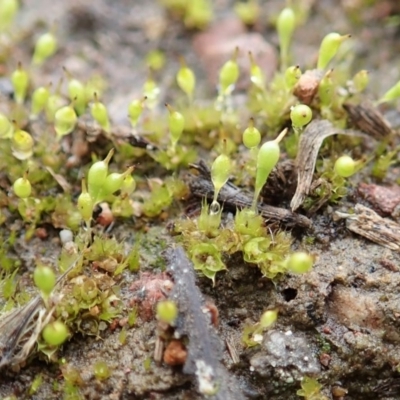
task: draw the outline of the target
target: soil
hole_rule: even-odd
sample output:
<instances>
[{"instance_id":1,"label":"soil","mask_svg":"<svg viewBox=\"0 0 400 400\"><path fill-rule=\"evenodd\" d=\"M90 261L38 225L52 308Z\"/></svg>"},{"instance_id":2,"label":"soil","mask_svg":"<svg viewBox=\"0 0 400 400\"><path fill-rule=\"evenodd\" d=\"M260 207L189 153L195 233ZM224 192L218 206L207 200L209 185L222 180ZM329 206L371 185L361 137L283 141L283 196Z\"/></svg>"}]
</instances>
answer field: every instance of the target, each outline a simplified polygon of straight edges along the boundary
<instances>
[{"instance_id":1,"label":"soil","mask_svg":"<svg viewBox=\"0 0 400 400\"><path fill-rule=\"evenodd\" d=\"M197 277L197 284L203 296L215 304L220 313L216 338L224 372L237 388L237 393L226 398L289 400L298 398L299 380L304 376L315 376L323 388L318 398L353 400L369 399L400 400L400 253L371 242L347 230L343 220L333 220L334 211L349 209L359 198L355 188L359 182L372 183L367 174L362 174L353 180L349 195L338 205L326 207L313 218L314 231L295 230L293 249L302 248L314 255L316 262L311 272L303 275L286 275L273 282L262 277L258 269L249 267L236 255L227 260L228 270L217 275L216 285L206 278ZM61 49L45 65L42 74L37 76L38 84L57 81L63 75L61 67L65 66L71 73L83 79L98 71L108 83L104 98L115 125L128 126L126 106L131 99L140 97L147 70L144 60L149 51L159 49L165 52L167 62L165 68L155 75L161 87L161 104L172 100L177 91L174 80L179 64L179 55L183 55L190 66L194 66L199 85L199 98L209 101L215 94L210 66L204 64L202 49L192 50L199 33L185 29L180 21L173 19L155 0L141 1L129 0L85 2L77 0L62 2L38 0L24 3L18 21L24 32L24 38L13 57L24 62L33 45L33 39L43 24L55 23ZM126 340L120 343L121 326L103 331L100 337L76 335L64 345L58 357L80 373L79 396L64 398L111 399L201 399L194 374L153 360L158 330L152 309L166 280L170 279L164 272L169 262L162 252L176 243L168 228L172 218L156 220L146 233L146 251L141 256L140 273L125 271L120 282L120 298L128 311L131 307L133 299L144 293L137 323L126 331ZM400 52L399 29L387 23L387 14L398 12L397 2L381 1L352 14L344 9L346 1L321 0L313 3L307 23L297 30L293 45L294 62L306 67L314 64L320 41L325 34L332 31L351 33L354 52L351 62L355 72L362 67L370 71L371 81L370 92L381 94L399 79ZM0 398L14 395L19 399L57 399L63 394L56 389L60 385L63 362L51 363L33 357L19 372L3 371L0 376ZM50 236L44 240L36 237L26 244L23 235L17 239L22 260L29 274L37 254L56 260L61 247L55 240L57 233L50 230ZM242 331L247 323L256 323L266 309L279 309L279 316L274 328L266 333L261 345L247 349L242 345ZM282 8L282 1L261 1L263 19L254 29L272 49L277 49L277 37L272 27L265 22ZM231 19L237 24L231 0L214 1L217 23ZM111 232L131 245L138 235L130 225L118 222ZM100 360L106 360L111 373L107 380L95 379L93 365ZM384 184L394 185L400 170L393 166ZM29 388L38 373L44 380L36 392L30 393ZM226 346L236 349L238 359L234 361ZM317 239L306 245L304 238L310 236ZM169 214L176 218L182 205ZM235 101L240 102L240 91Z\"/></svg>"}]
</instances>

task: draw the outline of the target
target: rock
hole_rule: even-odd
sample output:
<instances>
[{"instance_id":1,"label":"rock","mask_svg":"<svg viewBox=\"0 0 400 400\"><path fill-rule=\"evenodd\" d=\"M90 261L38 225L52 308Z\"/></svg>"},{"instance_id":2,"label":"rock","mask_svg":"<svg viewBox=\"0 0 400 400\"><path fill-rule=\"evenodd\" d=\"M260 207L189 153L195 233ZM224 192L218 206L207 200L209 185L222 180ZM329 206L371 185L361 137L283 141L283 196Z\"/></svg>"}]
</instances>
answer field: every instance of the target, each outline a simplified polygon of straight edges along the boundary
<instances>
[{"instance_id":1,"label":"rock","mask_svg":"<svg viewBox=\"0 0 400 400\"><path fill-rule=\"evenodd\" d=\"M388 186L384 186L373 184L360 183L358 187L358 192L373 206L375 210L379 210L385 214L393 214L395 210L400 204L400 186L396 185Z\"/></svg>"},{"instance_id":2,"label":"rock","mask_svg":"<svg viewBox=\"0 0 400 400\"><path fill-rule=\"evenodd\" d=\"M269 377L273 376L278 378L282 381L289 383L299 380L305 375L312 375L318 373L320 369L319 363L311 346L303 335L298 333L295 334L290 331L284 332L276 330L270 330L265 335L261 347L261 351L255 354L250 361L253 370L264 377Z\"/></svg>"},{"instance_id":3,"label":"rock","mask_svg":"<svg viewBox=\"0 0 400 400\"><path fill-rule=\"evenodd\" d=\"M240 68L240 77L236 88L245 89L250 85L250 63L248 53L251 51L257 64L260 66L264 73L267 81L271 78L277 69L278 59L276 49L270 44L258 33L250 32L246 32L240 21L235 19L228 19L213 26L206 31L196 35L193 40L193 47L206 71L208 79L214 86L218 86L219 71L222 65L231 58L236 47L239 47L239 55L237 60Z\"/></svg>"}]
</instances>

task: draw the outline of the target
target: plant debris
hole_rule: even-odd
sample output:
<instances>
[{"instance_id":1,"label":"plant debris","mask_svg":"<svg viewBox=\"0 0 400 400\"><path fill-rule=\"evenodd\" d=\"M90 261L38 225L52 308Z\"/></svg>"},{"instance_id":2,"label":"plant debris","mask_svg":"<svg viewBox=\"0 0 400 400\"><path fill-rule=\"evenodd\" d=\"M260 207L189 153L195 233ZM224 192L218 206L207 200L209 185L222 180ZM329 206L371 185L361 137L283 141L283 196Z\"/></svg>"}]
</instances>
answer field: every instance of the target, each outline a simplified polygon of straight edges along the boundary
<instances>
[{"instance_id":1,"label":"plant debris","mask_svg":"<svg viewBox=\"0 0 400 400\"><path fill-rule=\"evenodd\" d=\"M355 126L362 131L379 140L381 140L390 135L392 131L390 124L389 124L378 110L369 103L364 102L360 104L356 105L350 103L346 103L343 105L344 109L348 112L350 119Z\"/></svg>"},{"instance_id":2,"label":"plant debris","mask_svg":"<svg viewBox=\"0 0 400 400\"><path fill-rule=\"evenodd\" d=\"M346 225L349 230L370 240L378 244L393 250L400 250L400 225L389 219L380 217L378 214L369 208L358 203L355 207L355 214L342 213L337 211L336 214L341 218L346 218Z\"/></svg>"},{"instance_id":3,"label":"plant debris","mask_svg":"<svg viewBox=\"0 0 400 400\"><path fill-rule=\"evenodd\" d=\"M12 311L3 317L0 321L0 369L6 366L16 367L25 362L32 350L43 328L50 320L56 307L46 308L42 298L39 294L23 306ZM57 280L57 284L61 283L64 278L77 264L80 259L79 257Z\"/></svg>"},{"instance_id":4,"label":"plant debris","mask_svg":"<svg viewBox=\"0 0 400 400\"><path fill-rule=\"evenodd\" d=\"M261 216L272 222L277 222L288 227L294 227L311 228L313 222L303 215L294 213L289 210L283 208L275 207L264 204L258 204L258 211ZM225 205L224 207L234 210L241 209L245 207L250 207L252 203L252 195L235 186L232 182L228 182L222 188L218 196L218 201ZM196 165L191 166L198 171L199 175L191 177L189 184L190 189L192 194L197 197L206 198L212 201L214 190L213 185L211 181L209 169L203 161Z\"/></svg>"},{"instance_id":5,"label":"plant debris","mask_svg":"<svg viewBox=\"0 0 400 400\"><path fill-rule=\"evenodd\" d=\"M175 327L174 338L180 338L187 337L189 342L187 346L187 357L183 369L183 373L196 375L199 392L205 395L212 395L214 399L229 400L239 400L244 398L239 389L237 384L227 371L220 361L223 345L203 310L204 302L203 296L196 285L193 265L187 257L182 247L178 246L168 252L169 265L168 270L173 276L175 284L169 296L178 306L179 314Z\"/></svg>"},{"instance_id":6,"label":"plant debris","mask_svg":"<svg viewBox=\"0 0 400 400\"><path fill-rule=\"evenodd\" d=\"M298 152L296 158L296 162L298 177L296 192L291 201L291 207L292 211L297 210L302 204L305 198L309 193L311 188L318 153L324 139L335 134L352 135L356 135L356 133L351 131L345 131L335 127L327 120L313 120L307 127L301 135L300 138Z\"/></svg>"}]
</instances>

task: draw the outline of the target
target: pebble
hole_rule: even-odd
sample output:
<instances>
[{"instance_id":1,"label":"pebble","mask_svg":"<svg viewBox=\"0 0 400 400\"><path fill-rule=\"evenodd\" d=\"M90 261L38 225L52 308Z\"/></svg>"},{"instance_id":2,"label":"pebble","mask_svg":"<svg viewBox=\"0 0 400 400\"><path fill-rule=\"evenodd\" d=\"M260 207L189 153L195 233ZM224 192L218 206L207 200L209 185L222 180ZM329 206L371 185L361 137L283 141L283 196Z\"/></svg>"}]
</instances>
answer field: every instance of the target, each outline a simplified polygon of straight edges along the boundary
<instances>
[{"instance_id":1,"label":"pebble","mask_svg":"<svg viewBox=\"0 0 400 400\"><path fill-rule=\"evenodd\" d=\"M257 64L261 67L267 81L272 77L276 70L278 65L278 59L276 49L263 38L261 34L254 32L247 32L241 22L237 19L226 19L211 27L207 30L196 35L193 40L193 47L203 66L205 68L208 79L214 86L218 86L219 71L223 64L231 58L236 47L239 47L239 53L237 61L240 69L240 77L236 88L243 90L247 88L250 84L250 62L248 54L251 50Z\"/></svg>"}]
</instances>

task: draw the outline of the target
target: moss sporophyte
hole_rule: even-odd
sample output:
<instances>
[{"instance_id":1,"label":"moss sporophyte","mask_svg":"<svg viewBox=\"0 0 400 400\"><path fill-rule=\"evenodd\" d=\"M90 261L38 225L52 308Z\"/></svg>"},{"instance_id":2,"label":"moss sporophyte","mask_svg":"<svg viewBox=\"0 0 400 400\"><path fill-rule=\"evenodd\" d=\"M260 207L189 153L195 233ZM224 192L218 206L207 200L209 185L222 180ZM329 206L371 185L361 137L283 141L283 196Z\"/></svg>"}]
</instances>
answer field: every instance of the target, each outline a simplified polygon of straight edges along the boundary
<instances>
[{"instance_id":1,"label":"moss sporophyte","mask_svg":"<svg viewBox=\"0 0 400 400\"><path fill-rule=\"evenodd\" d=\"M396 83L368 108L362 101L371 76L366 70L350 71L348 62L337 57L349 36L330 32L321 41L316 68L306 70L293 62L294 31L302 19L296 8L285 7L275 20L280 47L280 68L268 78L255 52L235 48L217 70L213 100L206 102L195 96L199 90L195 69L181 57L171 80L171 94L164 91L163 65L171 61L156 49L146 60L155 70L142 77L140 89L125 104L126 126L116 125L104 79L97 75L75 76L64 67L53 83L39 77L50 69L61 44L56 30L43 31L31 47L32 53L18 60L10 49L19 46L18 40L24 38L13 23L19 4L16 0L0 0L0 47L5 73L12 85L12 95L0 115L0 169L2 173L0 200L0 225L9 241L37 239L60 243L60 257L51 266L43 260L39 251L30 275L20 260L15 260L12 245L0 245L0 286L6 301L0 313L21 306L0 320L0 328L5 329L9 320L18 321L21 334L14 342L10 330L4 334L10 347L7 358L0 359L0 365L20 365L35 347L53 361L59 349L76 332L99 337L115 319L126 317L133 329L140 309L127 313L120 298L127 273L136 273L143 264L143 247L153 248L146 234L138 241L137 232L147 232L165 220L192 260L194 269L214 283L230 270L232 257L239 254L245 266L258 268L263 278L276 279L284 273L309 273L315 260L309 252L291 250L294 239L289 230L295 226L301 231L312 226L312 215L327 204L335 205L345 196L355 174L372 160L372 177L384 180L399 153L391 129L375 105L393 103L400 97L400 83ZM163 5L188 28L203 28L213 17L212 2L200 0L190 2L162 0ZM257 344L263 331L271 326L277 317L277 310L267 310L256 325L246 330L247 345ZM380 141L373 154L360 155L359 139L348 130L351 122ZM179 316L176 303L167 300L158 303L156 317L173 328ZM234 8L248 26L255 22L257 3L250 1ZM63 375L72 394L80 375L64 366ZM17 282L25 284L26 276L31 276L38 296L30 299ZM248 87L239 106L235 95L242 77L247 79ZM96 380L106 380L110 372L101 363L94 365ZM300 395L318 388L318 382L304 379ZM247 78L240 68L241 51L245 54L249 69ZM128 225L133 238L126 239L123 224ZM287 187L294 183L286 175L297 176L297 188ZM190 210L191 193L198 206ZM119 341L125 343L127 335L124 330ZM163 268L158 257L154 268ZM62 231L59 241L54 233ZM200 182L195 192L193 182Z\"/></svg>"}]
</instances>

